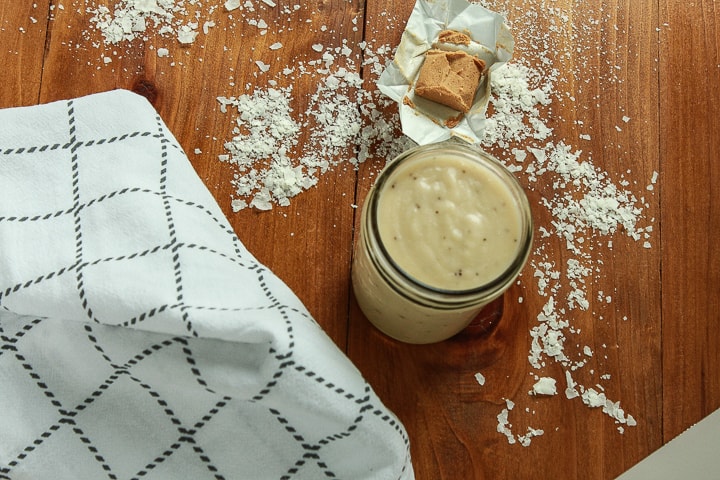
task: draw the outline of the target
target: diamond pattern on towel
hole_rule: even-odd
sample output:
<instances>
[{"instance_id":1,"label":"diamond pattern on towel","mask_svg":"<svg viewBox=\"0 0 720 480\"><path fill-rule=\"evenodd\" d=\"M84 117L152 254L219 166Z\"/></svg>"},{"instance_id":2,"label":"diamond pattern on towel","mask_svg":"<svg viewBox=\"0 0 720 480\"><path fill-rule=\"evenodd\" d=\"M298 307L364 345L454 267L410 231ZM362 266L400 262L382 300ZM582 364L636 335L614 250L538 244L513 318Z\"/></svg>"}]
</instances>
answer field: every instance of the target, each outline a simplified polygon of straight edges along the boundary
<instances>
[{"instance_id":1,"label":"diamond pattern on towel","mask_svg":"<svg viewBox=\"0 0 720 480\"><path fill-rule=\"evenodd\" d=\"M269 479L365 478L394 480L413 478L407 435L402 426L284 284L246 251L161 119L145 99L127 91L114 91L62 102L0 111L0 228L0 479L26 478Z\"/></svg>"}]
</instances>

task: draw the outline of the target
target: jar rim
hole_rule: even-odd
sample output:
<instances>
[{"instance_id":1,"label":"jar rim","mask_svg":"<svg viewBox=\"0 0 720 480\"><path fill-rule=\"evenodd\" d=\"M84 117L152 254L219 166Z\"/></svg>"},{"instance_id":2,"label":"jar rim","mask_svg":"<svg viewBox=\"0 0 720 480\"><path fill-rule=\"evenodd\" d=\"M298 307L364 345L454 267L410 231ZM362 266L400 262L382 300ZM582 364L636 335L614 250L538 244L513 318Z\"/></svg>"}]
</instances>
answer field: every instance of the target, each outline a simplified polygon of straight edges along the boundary
<instances>
[{"instance_id":1,"label":"jar rim","mask_svg":"<svg viewBox=\"0 0 720 480\"><path fill-rule=\"evenodd\" d=\"M477 147L464 142L451 140L414 147L401 153L390 161L380 173L368 196L366 209L371 213L366 216L363 226L371 233L366 237L372 237L383 258L392 270L392 274L409 283L424 297L447 300L451 298L460 301L473 299L479 296L491 296L495 293L501 293L515 280L527 261L532 246L533 236L533 222L528 199L524 190L516 178L497 158ZM412 276L396 262L389 253L380 234L377 217L381 188L401 165L427 153L432 153L438 151L446 151L481 163L495 174L500 176L508 186L519 207L521 214L521 237L515 258L506 269L491 281L468 289L444 289L426 283ZM392 280L384 275L386 281Z\"/></svg>"}]
</instances>

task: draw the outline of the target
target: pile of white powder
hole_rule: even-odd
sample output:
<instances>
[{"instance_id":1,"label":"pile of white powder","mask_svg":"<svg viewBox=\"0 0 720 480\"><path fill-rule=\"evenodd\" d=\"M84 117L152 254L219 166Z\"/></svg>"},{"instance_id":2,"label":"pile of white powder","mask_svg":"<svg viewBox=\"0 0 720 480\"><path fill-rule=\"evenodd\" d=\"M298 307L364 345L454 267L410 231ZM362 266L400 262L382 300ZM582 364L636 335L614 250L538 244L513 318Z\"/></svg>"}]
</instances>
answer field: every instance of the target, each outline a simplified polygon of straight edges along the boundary
<instances>
[{"instance_id":1,"label":"pile of white powder","mask_svg":"<svg viewBox=\"0 0 720 480\"><path fill-rule=\"evenodd\" d=\"M223 112L231 105L236 114L235 136L224 145L228 153L220 156L221 161L233 163L237 168L234 183L237 195L232 204L234 212L249 206L262 210L271 209L273 205L288 206L291 198L316 184L319 177L332 168L345 164L355 167L369 158L371 150L373 158L392 158L413 143L399 133L399 122L397 117L382 114L378 107L387 107L392 103L377 92L363 89L363 79L355 72L361 63L374 65L375 74L379 74L379 56L368 44L361 44L364 60L354 57L350 48L326 49L319 45L315 49L319 58L295 65L293 69L283 68L277 77L307 75L318 79L317 88L305 110L297 111L292 87L282 88L253 89L252 93L230 98L218 97ZM380 46L380 52L390 51L388 46ZM344 66L334 65L340 56ZM300 145L299 138L304 132L304 141Z\"/></svg>"},{"instance_id":2,"label":"pile of white powder","mask_svg":"<svg viewBox=\"0 0 720 480\"><path fill-rule=\"evenodd\" d=\"M597 381L590 387L578 383L572 374L586 367L597 353L583 341L581 329L574 323L575 313L612 302L612 292L597 292L597 298L588 298L589 286L603 278L603 263L596 246L611 248L614 235L624 234L644 248L651 248L652 222L644 217L649 203L622 178L593 166L592 155L580 146L592 137L578 121L579 138L556 138L549 122L553 104L576 101L563 88L567 82L552 65L566 57L580 58L602 47L583 42L583 32L594 30L610 19L601 7L588 7L582 17L540 0L532 0L506 13L523 58L514 60L493 74L491 109L481 144L490 150L507 152L503 160L529 191L543 184L540 208L544 208L552 222L536 226L537 246L530 259L530 273L520 279L545 300L530 331L528 367L536 382L526 398L564 396L567 401L578 399L591 408L600 409L617 423L620 432L637 421L616 402L607 397L601 382L611 380L611 373L589 372ZM230 116L235 128L219 159L235 166L233 210L252 208L263 210L290 205L292 198L317 184L320 177L334 168L354 168L368 159L390 159L412 143L399 133L397 109L372 86L394 53L391 45L349 45L347 41L334 49L315 42L309 56L289 65L274 65L250 58L267 87L246 85L244 94L217 97L222 112ZM119 0L113 9L100 5L91 10L90 24L101 31L106 46L145 38L149 31L191 45L198 35L223 20L235 21L234 14L264 36L283 30L284 24L265 21L261 13L275 8L288 15L303 11L303 4L278 6L273 0L229 0L223 3L197 0ZM529 427L523 433L515 435L508 415L523 398L505 400L505 406L498 415L498 430L510 443L528 446L533 438L544 434L544 429ZM297 97L291 85L301 75L317 86L308 102ZM580 62L571 73L581 88L583 76L599 74ZM546 252L543 239L558 238L566 249L562 252ZM555 379L547 374L550 366L560 366L564 377ZM405 20L383 16L388 28L394 28ZM651 196L658 174L654 173L644 191ZM495 4L484 2L488 8L503 12L502 0ZM285 48L281 42L268 42L270 51ZM633 119L623 115L618 130ZM581 354L568 354L570 341ZM482 386L487 382L480 372L475 377ZM539 31L537 24L550 25L549 30ZM562 38L571 38L570 46L563 46ZM157 49L158 56L167 55L167 49ZM605 72L617 71L619 67L612 65Z\"/></svg>"},{"instance_id":3,"label":"pile of white powder","mask_svg":"<svg viewBox=\"0 0 720 480\"><path fill-rule=\"evenodd\" d=\"M530 259L532 278L522 278L523 283L532 282L545 303L530 330L531 342L528 355L530 373L537 381L528 395L552 397L559 394L555 383L564 383L563 395L569 400L578 399L591 408L600 409L615 421L619 432L638 423L619 403L606 396L602 383L611 379L611 374L589 371L595 383L589 387L575 381L573 374L588 365L596 353L589 345L583 345L581 329L574 323L576 310L582 312L612 303L612 294L598 291L596 299L588 298L590 286L603 280L603 263L598 247L612 248L612 236L624 234L644 248L651 248L652 219L647 220L644 213L650 205L642 195L638 198L621 175L612 175L593 165L592 154L575 145L591 138L590 133L581 133L578 139L556 138L549 126L553 103L575 102L574 98L561 90L566 78L562 78L552 64L572 54L560 47L563 38L572 38L573 56L581 56L586 51L598 50L599 46L584 41L583 32L596 29L610 18L602 10L585 12L585 18L535 0L515 8L513 28L521 49L534 56L533 67L522 62L510 63L492 78L492 116L489 120L483 143L486 147L501 147L511 152L505 163L530 191L542 184L545 195L540 201L552 220L549 224L536 226L537 246ZM509 442L529 446L532 437L544 434L543 430L530 427L522 434L513 434L509 413L520 399L509 400L498 416L498 432L507 436ZM582 63L570 72L580 86L584 77L601 74ZM543 239L557 237L565 248L564 252L546 252ZM555 379L544 375L549 367L560 364L565 378ZM651 193L659 175L655 171L644 190ZM543 17L541 24L551 24L550 31L541 31L536 27L539 15ZM567 347L572 343L581 354L568 354ZM623 115L618 131L632 119ZM618 80L610 76L603 79L610 84ZM583 107L600 109L600 104ZM620 67L614 66L608 72L618 71ZM547 186L552 186L551 195L547 194ZM578 120L579 130L585 126Z\"/></svg>"},{"instance_id":4,"label":"pile of white powder","mask_svg":"<svg viewBox=\"0 0 720 480\"><path fill-rule=\"evenodd\" d=\"M199 21L201 13L197 9L193 17L191 11L202 6L201 0L118 0L111 8L104 4L89 7L87 11L91 14L90 23L102 33L105 44L115 45L124 41L128 42L139 38L147 41L150 32L162 37L173 37L183 44L190 44L194 42L199 32L200 25ZM208 28L215 25L213 21L205 21L202 26L206 34ZM218 6L213 6L204 15L210 15ZM159 55L164 55L160 50Z\"/></svg>"}]
</instances>

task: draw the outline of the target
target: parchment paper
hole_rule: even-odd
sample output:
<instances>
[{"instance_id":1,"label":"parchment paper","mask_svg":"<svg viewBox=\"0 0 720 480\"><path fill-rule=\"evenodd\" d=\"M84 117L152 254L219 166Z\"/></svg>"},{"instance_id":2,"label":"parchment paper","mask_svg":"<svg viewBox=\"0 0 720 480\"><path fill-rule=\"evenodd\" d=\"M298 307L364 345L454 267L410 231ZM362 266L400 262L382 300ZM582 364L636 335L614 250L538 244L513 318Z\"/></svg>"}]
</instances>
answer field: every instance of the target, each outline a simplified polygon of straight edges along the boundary
<instances>
[{"instance_id":1,"label":"parchment paper","mask_svg":"<svg viewBox=\"0 0 720 480\"><path fill-rule=\"evenodd\" d=\"M393 60L380 77L378 87L383 93L398 102L403 132L420 145L443 141L455 136L472 143L477 143L482 136L490 94L490 76L494 70L511 59L514 48L514 39L502 16L483 7L463 0L418 0L410 17ZM425 52L433 47L444 50L462 50L483 60L486 64L487 74L482 77L472 108L454 127L447 124L459 116L460 112L414 95L414 86L417 75L425 57ZM469 46L437 43L439 33L444 30L455 30L470 36L473 41Z\"/></svg>"}]
</instances>

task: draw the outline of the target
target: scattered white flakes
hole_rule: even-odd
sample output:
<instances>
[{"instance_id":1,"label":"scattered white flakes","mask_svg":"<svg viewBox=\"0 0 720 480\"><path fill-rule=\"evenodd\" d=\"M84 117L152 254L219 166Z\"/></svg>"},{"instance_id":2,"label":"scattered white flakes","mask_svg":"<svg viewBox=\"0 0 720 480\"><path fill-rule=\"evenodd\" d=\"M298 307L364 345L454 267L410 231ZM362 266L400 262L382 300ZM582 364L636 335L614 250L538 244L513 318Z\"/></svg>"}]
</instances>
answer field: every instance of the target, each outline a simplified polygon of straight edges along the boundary
<instances>
[{"instance_id":1,"label":"scattered white flakes","mask_svg":"<svg viewBox=\"0 0 720 480\"><path fill-rule=\"evenodd\" d=\"M497 427L497 432L503 434L507 438L508 444L514 444L518 443L524 447L528 447L531 443L532 438L543 435L544 430L528 427L526 434L515 436L512 431L512 425L509 421L509 414L515 406L514 402L506 398L506 405L496 417L498 422Z\"/></svg>"},{"instance_id":2,"label":"scattered white flakes","mask_svg":"<svg viewBox=\"0 0 720 480\"><path fill-rule=\"evenodd\" d=\"M533 156L534 162L527 162L527 155L519 154L520 148L512 150L516 162L526 166L512 168L522 172L530 185L542 176L554 175L558 180L544 182L552 185L557 195L541 200L553 216L552 229L543 226L539 228L540 237L546 238L554 234L565 240L567 249L577 257L567 262L565 270L557 273L564 274L570 287L566 294L567 308L586 310L591 306L586 293L586 284L590 275L595 269L593 259L586 251L587 239L604 235L612 235L622 227L625 233L635 239L640 238L636 224L642 212L632 194L619 188L609 180L608 175L595 169L589 161L582 161L580 151L574 151L562 142L532 146L532 140L547 140L549 131L538 111L539 106L550 103L549 99L552 92L551 75L541 75L526 67L510 63L500 69L492 79L493 95L491 100L499 117L495 121L496 112L488 119L484 144L507 147L518 141ZM541 295L549 296L548 302L538 316L538 326L531 328L532 345L528 358L532 366L539 369L545 365L544 357L550 358L573 370L582 367L585 362L571 362L564 353L565 330L571 328L566 309L553 312L557 308L554 301L561 277L557 274L552 278L545 270L551 263L530 260L536 266L535 275ZM530 86L531 81L546 83Z\"/></svg>"},{"instance_id":3,"label":"scattered white flakes","mask_svg":"<svg viewBox=\"0 0 720 480\"><path fill-rule=\"evenodd\" d=\"M195 154L197 155L202 154L202 150L199 148L195 148L194 151Z\"/></svg>"},{"instance_id":4,"label":"scattered white flakes","mask_svg":"<svg viewBox=\"0 0 720 480\"><path fill-rule=\"evenodd\" d=\"M183 1L167 0L119 0L111 11L106 5L99 5L95 8L87 8L90 15L89 24L101 32L105 44L117 44L121 42L128 42L140 38L145 38L147 28L152 27L161 36L176 35L179 39L181 27L177 28L178 22L177 17L188 15ZM189 39L188 32L182 34L183 39Z\"/></svg>"},{"instance_id":5,"label":"scattered white flakes","mask_svg":"<svg viewBox=\"0 0 720 480\"><path fill-rule=\"evenodd\" d=\"M509 444L515 444L516 440L512 432L511 428L512 426L509 422L509 412L514 408L514 404L511 400L506 400L506 408L502 409L501 411L497 416L498 425L497 426L497 431L505 435L507 439Z\"/></svg>"},{"instance_id":6,"label":"scattered white flakes","mask_svg":"<svg viewBox=\"0 0 720 480\"><path fill-rule=\"evenodd\" d=\"M599 385L591 389L578 384L571 373L584 367L594 354L588 346L570 359L565 347L571 335L580 335L580 329L574 326L574 310L588 311L591 306L588 293L588 285L602 276L602 259L592 251L596 245L612 249L613 242L610 236L621 233L637 241L649 241L647 228L639 226L646 203L627 190L630 184L622 176L618 179L594 166L591 154L560 140L552 138L552 131L541 111L556 98L562 102L575 101L574 97L554 91L557 72L544 54L555 51L550 45L553 37L541 32L534 36L521 31L517 38L524 38L536 48L546 47L546 51L536 52L543 67L536 69L512 61L498 69L491 79L493 112L487 120L482 144L491 148L498 147L513 153L505 164L532 190L535 184L544 186L540 204L547 210L551 223L537 227L538 238L558 237L566 248L564 264L549 255L542 241L529 259L538 293L546 299L530 332L531 341L528 360L533 369L542 369L555 362L563 366L566 381L565 396L568 400L581 398L588 407L600 408L623 426L636 425L635 419L623 412L618 403L609 401ZM498 430L516 442L520 438L511 435L508 413L511 409L505 409L498 418ZM536 376L537 381L530 393L534 395L539 391L552 392L551 382ZM553 28L557 30L564 28L562 10L552 6ZM585 128L579 136L580 141L592 141L591 132ZM523 10L532 29L537 23L532 14ZM597 300L611 303L611 296L602 293ZM576 123L580 128L586 124L578 119ZM623 117L623 122L628 124L630 117Z\"/></svg>"},{"instance_id":7,"label":"scattered white flakes","mask_svg":"<svg viewBox=\"0 0 720 480\"><path fill-rule=\"evenodd\" d=\"M522 446L527 447L531 444L531 440L533 437L542 436L545 432L541 429L535 429L529 426L526 435L518 435L518 441Z\"/></svg>"},{"instance_id":8,"label":"scattered white flakes","mask_svg":"<svg viewBox=\"0 0 720 480\"><path fill-rule=\"evenodd\" d=\"M532 340L530 353L528 358L531 365L538 369L545 365L541 358L545 356L553 358L559 362L565 362L567 359L564 353L564 345L565 337L562 331L569 325L568 322L559 316L559 312L555 309L555 305L554 297L550 296L544 306L542 311L537 317L539 324L531 329L530 334Z\"/></svg>"},{"instance_id":9,"label":"scattered white flakes","mask_svg":"<svg viewBox=\"0 0 720 480\"><path fill-rule=\"evenodd\" d=\"M239 168L234 181L238 195L243 197L252 196L250 203L233 202L233 209L246 205L263 210L271 209L271 201L274 197L279 201L297 194L310 183L302 167L294 168L288 155L289 151L297 142L300 126L292 119L287 90L269 89L265 91L259 91L251 95L242 95L236 99L218 98L221 105L233 105L239 113L237 120L236 137L224 145L231 155L231 162ZM256 160L271 160L270 168L259 171L254 164ZM243 133L240 127L248 132Z\"/></svg>"},{"instance_id":10,"label":"scattered white flakes","mask_svg":"<svg viewBox=\"0 0 720 480\"><path fill-rule=\"evenodd\" d=\"M284 45L280 42L276 42L272 44L269 47L270 50L278 50L282 48L283 46Z\"/></svg>"},{"instance_id":11,"label":"scattered white flakes","mask_svg":"<svg viewBox=\"0 0 720 480\"><path fill-rule=\"evenodd\" d=\"M235 187L235 197L245 199L245 203L233 202L233 211L249 208L271 209L273 205L288 206L291 198L316 185L320 175L346 162L355 168L369 157L383 159L392 158L413 144L407 137L399 134L399 117L387 115L380 109L394 103L376 91L363 90L363 77L346 67L336 67L327 59L325 64L314 64L314 69L308 69L309 62L286 66L280 75L309 75L317 82L317 91L302 102L307 105L305 111L296 111L292 87L260 89L236 98L218 97L221 112L227 112L232 105L237 115L233 139L224 144L229 156L227 162L236 166L237 170L233 183ZM380 59L367 47L365 57L375 63L384 64L386 59ZM347 158L347 145L355 145L359 147L355 157ZM300 129L308 132L305 143L299 144ZM261 70L266 65L255 62ZM351 68L353 60L348 58Z\"/></svg>"},{"instance_id":12,"label":"scattered white flakes","mask_svg":"<svg viewBox=\"0 0 720 480\"><path fill-rule=\"evenodd\" d=\"M321 52L324 50L324 46L321 44L313 44L311 48L315 51L317 52Z\"/></svg>"},{"instance_id":13,"label":"scattered white flakes","mask_svg":"<svg viewBox=\"0 0 720 480\"><path fill-rule=\"evenodd\" d=\"M256 61L255 62L256 66L258 67L261 72L266 72L270 69L270 65L266 64L263 62L259 60L258 60Z\"/></svg>"},{"instance_id":14,"label":"scattered white flakes","mask_svg":"<svg viewBox=\"0 0 720 480\"><path fill-rule=\"evenodd\" d=\"M193 43L196 39L198 32L186 25L181 27L177 33L177 38L180 43L185 45Z\"/></svg>"},{"instance_id":15,"label":"scattered white flakes","mask_svg":"<svg viewBox=\"0 0 720 480\"><path fill-rule=\"evenodd\" d=\"M239 8L241 4L239 0L227 0L224 4L225 9L229 12Z\"/></svg>"},{"instance_id":16,"label":"scattered white flakes","mask_svg":"<svg viewBox=\"0 0 720 480\"><path fill-rule=\"evenodd\" d=\"M593 388L589 388L584 391L582 395L583 403L588 406L592 408L604 407L607 400L603 392L599 392Z\"/></svg>"},{"instance_id":17,"label":"scattered white flakes","mask_svg":"<svg viewBox=\"0 0 720 480\"><path fill-rule=\"evenodd\" d=\"M580 394L577 389L578 386L573 379L570 372L566 370L565 374L567 386L565 392L566 398L571 399L576 398L580 396Z\"/></svg>"},{"instance_id":18,"label":"scattered white flakes","mask_svg":"<svg viewBox=\"0 0 720 480\"><path fill-rule=\"evenodd\" d=\"M104 56L103 58L103 62L104 64L108 64L112 62L112 58L108 56Z\"/></svg>"},{"instance_id":19,"label":"scattered white flakes","mask_svg":"<svg viewBox=\"0 0 720 480\"><path fill-rule=\"evenodd\" d=\"M170 56L169 55L169 50L166 48L164 48L162 47L157 49L157 56L161 58Z\"/></svg>"},{"instance_id":20,"label":"scattered white flakes","mask_svg":"<svg viewBox=\"0 0 720 480\"><path fill-rule=\"evenodd\" d=\"M205 21L202 28L203 30L203 32L206 36L209 32L210 28L217 26L215 25L217 24L213 21Z\"/></svg>"},{"instance_id":21,"label":"scattered white flakes","mask_svg":"<svg viewBox=\"0 0 720 480\"><path fill-rule=\"evenodd\" d=\"M272 197L268 191L259 191L253 198L250 204L250 206L258 210L263 211L272 210Z\"/></svg>"},{"instance_id":22,"label":"scattered white flakes","mask_svg":"<svg viewBox=\"0 0 720 480\"><path fill-rule=\"evenodd\" d=\"M513 149L512 153L515 157L515 160L520 163L524 162L527 158L527 153L525 150L517 149Z\"/></svg>"},{"instance_id":23,"label":"scattered white flakes","mask_svg":"<svg viewBox=\"0 0 720 480\"><path fill-rule=\"evenodd\" d=\"M553 377L540 377L536 382L530 392L531 395L541 395L552 396L557 394L556 381Z\"/></svg>"},{"instance_id":24,"label":"scattered white flakes","mask_svg":"<svg viewBox=\"0 0 720 480\"><path fill-rule=\"evenodd\" d=\"M646 189L650 191L654 190L654 186L657 182L659 177L659 173L657 171L653 171L653 172L650 183L646 188Z\"/></svg>"},{"instance_id":25,"label":"scattered white flakes","mask_svg":"<svg viewBox=\"0 0 720 480\"><path fill-rule=\"evenodd\" d=\"M474 376L478 384L482 386L485 384L485 378L482 374L478 372Z\"/></svg>"},{"instance_id":26,"label":"scattered white flakes","mask_svg":"<svg viewBox=\"0 0 720 480\"><path fill-rule=\"evenodd\" d=\"M614 419L617 423L624 424L628 426L636 426L637 422L632 415L626 415L624 411L620 406L620 402L614 402L608 399L604 392L599 392L593 388L589 388L581 394L583 402L591 408L602 408L602 412Z\"/></svg>"},{"instance_id":27,"label":"scattered white flakes","mask_svg":"<svg viewBox=\"0 0 720 480\"><path fill-rule=\"evenodd\" d=\"M483 132L482 143L489 145L496 144L502 147L507 146L510 142L521 140L527 136L528 130L525 120L539 118L539 106L550 104L549 90L550 84L532 89L529 85L529 78L532 74L530 69L523 65L512 63L493 72L492 81L494 114L486 120L486 126ZM531 121L535 130L530 135L538 140L543 140L548 138L553 131L542 122L535 122Z\"/></svg>"},{"instance_id":28,"label":"scattered white flakes","mask_svg":"<svg viewBox=\"0 0 720 480\"><path fill-rule=\"evenodd\" d=\"M276 7L276 3L274 1L270 0L262 0L262 2L271 7Z\"/></svg>"},{"instance_id":29,"label":"scattered white flakes","mask_svg":"<svg viewBox=\"0 0 720 480\"><path fill-rule=\"evenodd\" d=\"M248 205L246 201L241 199L233 199L231 203L231 207L233 211L237 211L242 210L248 207Z\"/></svg>"}]
</instances>

